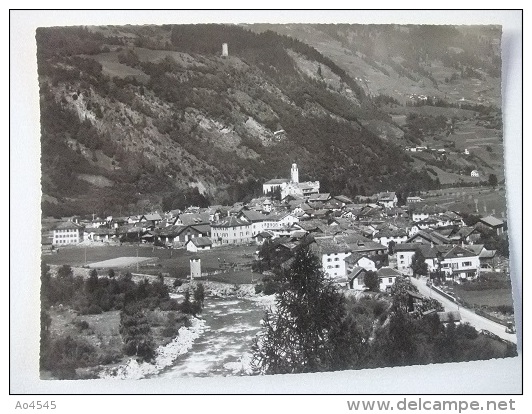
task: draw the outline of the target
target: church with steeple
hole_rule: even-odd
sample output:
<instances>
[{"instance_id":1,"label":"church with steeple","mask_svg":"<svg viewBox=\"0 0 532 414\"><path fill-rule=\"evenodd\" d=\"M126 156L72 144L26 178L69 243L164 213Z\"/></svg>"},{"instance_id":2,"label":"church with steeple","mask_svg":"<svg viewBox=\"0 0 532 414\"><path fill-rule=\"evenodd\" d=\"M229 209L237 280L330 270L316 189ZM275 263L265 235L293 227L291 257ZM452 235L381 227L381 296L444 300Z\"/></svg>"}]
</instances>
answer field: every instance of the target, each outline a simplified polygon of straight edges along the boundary
<instances>
[{"instance_id":1,"label":"church with steeple","mask_svg":"<svg viewBox=\"0 0 532 414\"><path fill-rule=\"evenodd\" d=\"M292 163L290 174L290 179L272 179L263 184L263 193L267 194L273 191L277 188L280 188L281 192L281 197L282 199L289 195L294 195L307 197L313 194L318 194L320 185L319 181L299 182L299 175L297 163Z\"/></svg>"}]
</instances>

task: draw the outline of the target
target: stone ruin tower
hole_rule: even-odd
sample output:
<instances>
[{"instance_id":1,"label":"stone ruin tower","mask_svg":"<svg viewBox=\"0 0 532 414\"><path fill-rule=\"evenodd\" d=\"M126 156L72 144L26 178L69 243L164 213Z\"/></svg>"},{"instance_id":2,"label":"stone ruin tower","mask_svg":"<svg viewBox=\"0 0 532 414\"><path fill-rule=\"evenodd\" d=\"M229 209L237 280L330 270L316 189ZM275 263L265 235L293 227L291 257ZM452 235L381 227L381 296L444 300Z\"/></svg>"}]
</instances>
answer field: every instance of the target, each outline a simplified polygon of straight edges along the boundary
<instances>
[{"instance_id":1,"label":"stone ruin tower","mask_svg":"<svg viewBox=\"0 0 532 414\"><path fill-rule=\"evenodd\" d=\"M201 276L201 259L198 257L193 257L191 258L190 259L190 276L191 280L195 278L197 278Z\"/></svg>"}]
</instances>

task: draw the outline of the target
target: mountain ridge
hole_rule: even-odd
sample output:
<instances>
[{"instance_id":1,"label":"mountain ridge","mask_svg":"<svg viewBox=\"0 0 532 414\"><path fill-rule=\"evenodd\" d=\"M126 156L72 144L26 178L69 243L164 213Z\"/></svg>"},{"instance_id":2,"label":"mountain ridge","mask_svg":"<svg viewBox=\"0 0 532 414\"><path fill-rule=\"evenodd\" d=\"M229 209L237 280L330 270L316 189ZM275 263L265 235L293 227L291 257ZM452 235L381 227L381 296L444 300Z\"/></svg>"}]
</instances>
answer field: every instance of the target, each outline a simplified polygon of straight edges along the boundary
<instances>
[{"instance_id":1,"label":"mountain ridge","mask_svg":"<svg viewBox=\"0 0 532 414\"><path fill-rule=\"evenodd\" d=\"M262 181L287 176L291 162L298 162L304 180L321 180L323 191L352 196L393 189L406 193L438 186L425 167L401 149L408 141L403 128L367 94L361 84L331 59L301 41L270 31L258 34L238 26L217 25L120 26L53 28L39 28L37 34L39 79L41 90L41 120L43 215L57 215L124 212L142 208L169 208L177 194L187 194L197 202L200 196L211 202L229 203L260 194ZM221 43L229 43L229 56L221 56Z\"/></svg>"}]
</instances>

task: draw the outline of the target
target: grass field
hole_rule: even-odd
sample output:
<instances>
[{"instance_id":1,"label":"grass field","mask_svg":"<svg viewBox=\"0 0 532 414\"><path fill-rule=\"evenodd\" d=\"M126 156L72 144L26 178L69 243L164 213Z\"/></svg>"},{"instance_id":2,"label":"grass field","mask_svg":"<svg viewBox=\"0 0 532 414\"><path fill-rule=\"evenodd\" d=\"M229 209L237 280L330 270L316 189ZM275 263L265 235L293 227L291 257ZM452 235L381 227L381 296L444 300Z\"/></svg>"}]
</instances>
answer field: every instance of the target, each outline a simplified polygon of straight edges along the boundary
<instances>
[{"instance_id":1,"label":"grass field","mask_svg":"<svg viewBox=\"0 0 532 414\"><path fill-rule=\"evenodd\" d=\"M118 52L110 52L106 53L102 53L90 56L94 59L99 62L102 66L102 72L107 75L111 77L116 77L123 78L127 76L131 76L134 77L141 82L146 82L149 80L149 76L141 70L123 64L118 61Z\"/></svg>"},{"instance_id":2,"label":"grass field","mask_svg":"<svg viewBox=\"0 0 532 414\"><path fill-rule=\"evenodd\" d=\"M475 111L468 110L457 108L450 108L430 106L424 106L417 107L405 106L399 106L389 109L389 114L393 116L396 115L407 115L410 113L414 113L427 116L437 116L442 115L448 118L456 117L461 118L473 118L475 114Z\"/></svg>"},{"instance_id":3,"label":"grass field","mask_svg":"<svg viewBox=\"0 0 532 414\"><path fill-rule=\"evenodd\" d=\"M457 208L467 212L474 212L475 208L475 200L477 200L478 214L483 215L492 215L494 209L496 217L506 217L507 213L505 191L505 187L499 187L494 190L490 187L458 187L439 190L433 190L422 194L422 198L424 198L426 203L431 204L436 204L453 209Z\"/></svg>"},{"instance_id":4,"label":"grass field","mask_svg":"<svg viewBox=\"0 0 532 414\"><path fill-rule=\"evenodd\" d=\"M147 264L140 264L138 273L156 274L160 272L184 277L190 273L190 257L200 257L202 272L218 270L229 267L233 264L237 266L248 265L252 263L257 246L226 246L199 253L192 253L182 249L173 249L155 248L151 246L124 245L116 246L78 247L62 247L56 254L43 256L42 259L46 264L67 265L78 267L113 259L128 257L136 259L138 247L138 256L144 258L152 258L156 259ZM223 281L229 283L251 283L251 272L236 268L234 272L209 277L209 280ZM124 266L131 265L128 261ZM259 275L253 275L256 280Z\"/></svg>"},{"instance_id":5,"label":"grass field","mask_svg":"<svg viewBox=\"0 0 532 414\"><path fill-rule=\"evenodd\" d=\"M88 264L89 268L118 268L129 267L134 265L143 263L149 261L157 260L156 258L150 257L120 257L98 262Z\"/></svg>"},{"instance_id":6,"label":"grass field","mask_svg":"<svg viewBox=\"0 0 532 414\"><path fill-rule=\"evenodd\" d=\"M92 55L90 56L101 64L103 73L111 77L115 77L123 78L127 76L135 77L139 81L144 83L148 82L150 77L140 69L134 68L124 64L120 63L118 58L119 52L115 51L108 52ZM140 61L146 61L157 62L162 60L169 56L179 63L181 65L185 67L195 64L194 60L191 56L179 52L163 50L153 50L142 48L134 47L130 49L133 49L137 55Z\"/></svg>"},{"instance_id":7,"label":"grass field","mask_svg":"<svg viewBox=\"0 0 532 414\"><path fill-rule=\"evenodd\" d=\"M512 292L510 288L494 289L474 291L462 289L460 286L455 286L454 289L456 296L460 298L464 301L472 305L494 307L504 305L513 306Z\"/></svg>"},{"instance_id":8,"label":"grass field","mask_svg":"<svg viewBox=\"0 0 532 414\"><path fill-rule=\"evenodd\" d=\"M434 166L429 167L436 172L439 180L442 185L453 184L462 181L468 183L473 183L477 182L481 179L465 175L461 175L456 173L451 173ZM436 177L431 173L432 178Z\"/></svg>"}]
</instances>

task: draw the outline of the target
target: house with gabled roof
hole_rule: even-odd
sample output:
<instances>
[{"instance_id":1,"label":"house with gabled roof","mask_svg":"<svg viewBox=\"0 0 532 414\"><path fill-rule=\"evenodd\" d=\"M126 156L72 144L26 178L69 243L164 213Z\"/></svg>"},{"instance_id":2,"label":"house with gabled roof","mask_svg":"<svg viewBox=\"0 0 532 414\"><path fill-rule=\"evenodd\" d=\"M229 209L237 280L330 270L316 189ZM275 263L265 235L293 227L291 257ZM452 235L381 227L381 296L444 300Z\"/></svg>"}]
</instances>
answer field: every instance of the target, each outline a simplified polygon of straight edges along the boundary
<instances>
[{"instance_id":1,"label":"house with gabled roof","mask_svg":"<svg viewBox=\"0 0 532 414\"><path fill-rule=\"evenodd\" d=\"M375 263L377 268L385 264L387 260L386 247L355 234L347 234L344 235L315 236L313 246L317 255L321 258L323 270L332 278L345 278L347 273L346 258L352 255L356 255L365 256Z\"/></svg>"},{"instance_id":2,"label":"house with gabled roof","mask_svg":"<svg viewBox=\"0 0 532 414\"><path fill-rule=\"evenodd\" d=\"M202 213L184 213L177 216L174 225L183 225L187 226L203 224L210 224L210 218L211 214L208 212L204 212Z\"/></svg>"},{"instance_id":3,"label":"house with gabled roof","mask_svg":"<svg viewBox=\"0 0 532 414\"><path fill-rule=\"evenodd\" d=\"M331 236L314 237L315 243L312 245L315 252L321 260L324 272L332 279L341 279L346 277L346 273L345 258L349 256L351 253L349 245L342 240L337 239Z\"/></svg>"},{"instance_id":4,"label":"house with gabled roof","mask_svg":"<svg viewBox=\"0 0 532 414\"><path fill-rule=\"evenodd\" d=\"M366 254L357 253L353 253L345 258L346 268L347 272L349 272L353 269L358 267L366 269L368 271L376 271L378 267L375 259L370 256Z\"/></svg>"},{"instance_id":5,"label":"house with gabled roof","mask_svg":"<svg viewBox=\"0 0 532 414\"><path fill-rule=\"evenodd\" d=\"M52 246L60 246L76 244L80 243L83 239L84 231L84 227L79 224L72 221L64 221L57 224L53 229Z\"/></svg>"},{"instance_id":6,"label":"house with gabled roof","mask_svg":"<svg viewBox=\"0 0 532 414\"><path fill-rule=\"evenodd\" d=\"M252 242L252 224L251 222L239 219L233 216L230 216L217 223L211 224L212 240L214 245L237 244L247 244Z\"/></svg>"},{"instance_id":7,"label":"house with gabled roof","mask_svg":"<svg viewBox=\"0 0 532 414\"><path fill-rule=\"evenodd\" d=\"M475 253L475 252L460 246L455 246L443 254L440 263L440 268L445 274L447 280L453 280L458 283L465 280L472 280L478 277L480 266L479 254Z\"/></svg>"},{"instance_id":8,"label":"house with gabled roof","mask_svg":"<svg viewBox=\"0 0 532 414\"><path fill-rule=\"evenodd\" d=\"M324 233L324 230L326 226L322 221L313 219L302 221L301 221L294 225L299 227L300 229L305 231L309 233Z\"/></svg>"},{"instance_id":9,"label":"house with gabled roof","mask_svg":"<svg viewBox=\"0 0 532 414\"><path fill-rule=\"evenodd\" d=\"M287 228L299 222L299 218L295 216L295 215L288 211L284 211L280 212L272 213L267 216L264 221L264 230L273 229Z\"/></svg>"},{"instance_id":10,"label":"house with gabled roof","mask_svg":"<svg viewBox=\"0 0 532 414\"><path fill-rule=\"evenodd\" d=\"M377 204L379 204L387 208L392 208L397 206L398 199L395 192L383 192L377 194Z\"/></svg>"},{"instance_id":11,"label":"house with gabled roof","mask_svg":"<svg viewBox=\"0 0 532 414\"><path fill-rule=\"evenodd\" d=\"M162 220L163 219L159 213L153 213L149 214L145 214L140 216L139 221L141 223L146 222L150 223L154 226L158 225Z\"/></svg>"},{"instance_id":12,"label":"house with gabled roof","mask_svg":"<svg viewBox=\"0 0 532 414\"><path fill-rule=\"evenodd\" d=\"M387 267L382 267L376 271L377 276L379 279L379 291L386 291L390 289L394 285L397 278L402 276L397 270ZM366 290L367 288L364 282L364 278L369 271L362 267L356 266L349 272L348 277L348 286L350 289L361 290Z\"/></svg>"},{"instance_id":13,"label":"house with gabled roof","mask_svg":"<svg viewBox=\"0 0 532 414\"><path fill-rule=\"evenodd\" d=\"M439 259L441 256L441 252L444 252L453 247L445 245L434 246L422 243L403 243L401 244L397 244L394 248L398 270L404 274L412 274L412 259L416 252L423 257L429 272L435 272L439 267Z\"/></svg>"},{"instance_id":14,"label":"house with gabled roof","mask_svg":"<svg viewBox=\"0 0 532 414\"><path fill-rule=\"evenodd\" d=\"M491 216L487 216L480 219L478 224L479 224L483 226L491 231L495 232L498 236L504 233L506 229L506 225L505 222L495 217Z\"/></svg>"},{"instance_id":15,"label":"house with gabled roof","mask_svg":"<svg viewBox=\"0 0 532 414\"><path fill-rule=\"evenodd\" d=\"M402 243L406 241L408 237L406 231L402 229L396 228L392 228L388 227L379 231L373 235L372 240L381 244L385 246L389 246L390 242L398 243Z\"/></svg>"},{"instance_id":16,"label":"house with gabled roof","mask_svg":"<svg viewBox=\"0 0 532 414\"><path fill-rule=\"evenodd\" d=\"M146 231L138 221L134 223L128 223L119 227L116 231L117 238L122 242L138 242L142 240L142 236L146 233Z\"/></svg>"},{"instance_id":17,"label":"house with gabled roof","mask_svg":"<svg viewBox=\"0 0 532 414\"><path fill-rule=\"evenodd\" d=\"M267 225L270 215L266 215L259 211L244 209L236 216L239 220L250 223L251 235L252 237L263 231L267 228L274 227Z\"/></svg>"},{"instance_id":18,"label":"house with gabled roof","mask_svg":"<svg viewBox=\"0 0 532 414\"><path fill-rule=\"evenodd\" d=\"M410 209L412 216L412 220L416 222L428 219L431 216L438 215L442 214L446 212L445 208L438 205L429 205L425 204L423 205L419 205L413 204Z\"/></svg>"},{"instance_id":19,"label":"house with gabled roof","mask_svg":"<svg viewBox=\"0 0 532 414\"><path fill-rule=\"evenodd\" d=\"M343 195L336 195L338 196L333 196L332 199L340 203L342 208L343 207L353 203L353 201L349 198Z\"/></svg>"},{"instance_id":20,"label":"house with gabled roof","mask_svg":"<svg viewBox=\"0 0 532 414\"><path fill-rule=\"evenodd\" d=\"M263 193L266 194L270 193L274 191L278 188L283 189L290 183L290 179L282 178L281 179L277 178L276 179L272 179L267 181L263 184Z\"/></svg>"},{"instance_id":21,"label":"house with gabled roof","mask_svg":"<svg viewBox=\"0 0 532 414\"><path fill-rule=\"evenodd\" d=\"M94 241L107 242L111 240L116 233L116 229L103 227L96 228L85 228L84 237L90 240Z\"/></svg>"},{"instance_id":22,"label":"house with gabled roof","mask_svg":"<svg viewBox=\"0 0 532 414\"><path fill-rule=\"evenodd\" d=\"M325 202L331 199L331 194L329 193L319 193L317 194L313 194L309 196L308 201L311 202Z\"/></svg>"},{"instance_id":23,"label":"house with gabled roof","mask_svg":"<svg viewBox=\"0 0 532 414\"><path fill-rule=\"evenodd\" d=\"M364 281L364 278L368 271L364 267L356 266L350 270L347 277L348 281L348 288L356 290L365 290L366 288Z\"/></svg>"},{"instance_id":24,"label":"house with gabled roof","mask_svg":"<svg viewBox=\"0 0 532 414\"><path fill-rule=\"evenodd\" d=\"M357 215L357 219L361 221L365 219L381 219L385 217L385 213L383 211L383 207L379 205L373 204L367 204L359 210Z\"/></svg>"},{"instance_id":25,"label":"house with gabled roof","mask_svg":"<svg viewBox=\"0 0 532 414\"><path fill-rule=\"evenodd\" d=\"M396 279L402 277L402 274L396 270L389 267L383 267L377 270L377 275L379 278L379 289L382 291L386 291L390 289L395 283Z\"/></svg>"},{"instance_id":26,"label":"house with gabled roof","mask_svg":"<svg viewBox=\"0 0 532 414\"><path fill-rule=\"evenodd\" d=\"M443 311L441 312L437 312L437 316L438 316L440 322L445 326L446 326L450 324L458 325L460 324L462 319L459 311L449 311L447 312Z\"/></svg>"},{"instance_id":27,"label":"house with gabled roof","mask_svg":"<svg viewBox=\"0 0 532 414\"><path fill-rule=\"evenodd\" d=\"M151 232L156 240L168 245L172 245L176 247L182 246L189 240L202 237L210 237L211 233L211 228L210 224L201 224L199 225L174 225L161 228L157 228L152 231Z\"/></svg>"},{"instance_id":28,"label":"house with gabled roof","mask_svg":"<svg viewBox=\"0 0 532 414\"><path fill-rule=\"evenodd\" d=\"M187 251L194 252L199 252L207 250L210 250L212 247L212 242L210 238L206 237L198 237L188 240L185 244L185 248L186 246Z\"/></svg>"},{"instance_id":29,"label":"house with gabled roof","mask_svg":"<svg viewBox=\"0 0 532 414\"><path fill-rule=\"evenodd\" d=\"M274 238L274 233L270 231L262 231L251 237L255 242L258 245L262 245L266 240L270 240Z\"/></svg>"},{"instance_id":30,"label":"house with gabled roof","mask_svg":"<svg viewBox=\"0 0 532 414\"><path fill-rule=\"evenodd\" d=\"M434 245L439 245L444 244L448 241L442 236L438 236L436 232L432 231L428 231L422 230L412 236L406 240L406 243L422 243Z\"/></svg>"},{"instance_id":31,"label":"house with gabled roof","mask_svg":"<svg viewBox=\"0 0 532 414\"><path fill-rule=\"evenodd\" d=\"M126 217L113 217L113 218L110 223L110 226L116 229L128 223L128 218Z\"/></svg>"},{"instance_id":32,"label":"house with gabled roof","mask_svg":"<svg viewBox=\"0 0 532 414\"><path fill-rule=\"evenodd\" d=\"M419 251L420 243L402 243L394 246L394 253L396 257L397 268L401 273L406 274L412 274L411 263L412 265L412 259L416 252Z\"/></svg>"}]
</instances>

